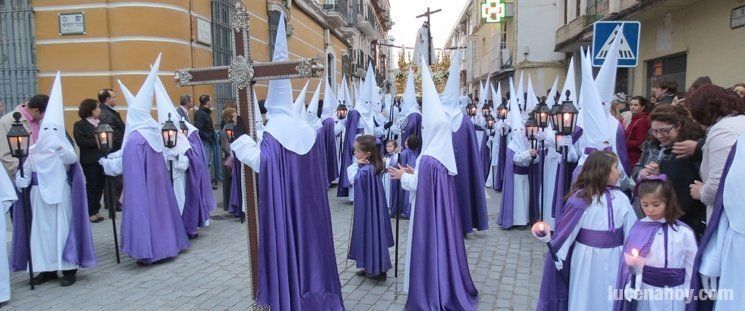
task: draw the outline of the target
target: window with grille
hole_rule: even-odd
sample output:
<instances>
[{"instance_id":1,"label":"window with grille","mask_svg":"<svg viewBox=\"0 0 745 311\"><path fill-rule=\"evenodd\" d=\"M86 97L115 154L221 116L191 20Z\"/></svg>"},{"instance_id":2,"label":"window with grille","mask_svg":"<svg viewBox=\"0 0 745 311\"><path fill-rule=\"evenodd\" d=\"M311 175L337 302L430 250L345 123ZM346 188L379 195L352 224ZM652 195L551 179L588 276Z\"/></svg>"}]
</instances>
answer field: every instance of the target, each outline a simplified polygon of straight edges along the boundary
<instances>
[{"instance_id":1,"label":"window with grille","mask_svg":"<svg viewBox=\"0 0 745 311\"><path fill-rule=\"evenodd\" d=\"M29 0L0 0L0 101L4 106L6 113L16 106L24 102L37 93L37 68L35 54L35 45L33 13L31 4Z\"/></svg>"},{"instance_id":2,"label":"window with grille","mask_svg":"<svg viewBox=\"0 0 745 311\"><path fill-rule=\"evenodd\" d=\"M687 54L676 54L647 61L647 88L648 96L651 96L651 87L656 80L665 77L669 77L677 82L679 91L685 89L687 61Z\"/></svg>"},{"instance_id":3,"label":"window with grille","mask_svg":"<svg viewBox=\"0 0 745 311\"><path fill-rule=\"evenodd\" d=\"M234 9L234 0L212 0L212 32L213 62L214 66L222 66L229 65L231 61L233 52L233 39L230 26L230 18ZM234 100L236 96L232 85L228 83L215 84L215 98L218 111L222 110L223 105Z\"/></svg>"}]
</instances>

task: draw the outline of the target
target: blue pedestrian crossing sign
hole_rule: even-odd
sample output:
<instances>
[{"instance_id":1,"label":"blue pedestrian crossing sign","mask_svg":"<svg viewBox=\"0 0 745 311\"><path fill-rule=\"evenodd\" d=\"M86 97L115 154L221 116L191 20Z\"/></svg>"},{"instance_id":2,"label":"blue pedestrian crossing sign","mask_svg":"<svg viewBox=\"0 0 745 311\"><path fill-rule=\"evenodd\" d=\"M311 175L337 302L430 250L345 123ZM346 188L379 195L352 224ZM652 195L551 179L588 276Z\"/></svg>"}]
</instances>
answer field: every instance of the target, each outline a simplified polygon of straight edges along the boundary
<instances>
[{"instance_id":1,"label":"blue pedestrian crossing sign","mask_svg":"<svg viewBox=\"0 0 745 311\"><path fill-rule=\"evenodd\" d=\"M600 67L605 60L615 38L620 35L621 39L619 49L619 60L618 67L636 67L638 63L639 42L640 34L640 23L637 21L599 21L594 23L592 54L592 63L594 67ZM623 29L622 33L619 32Z\"/></svg>"}]
</instances>

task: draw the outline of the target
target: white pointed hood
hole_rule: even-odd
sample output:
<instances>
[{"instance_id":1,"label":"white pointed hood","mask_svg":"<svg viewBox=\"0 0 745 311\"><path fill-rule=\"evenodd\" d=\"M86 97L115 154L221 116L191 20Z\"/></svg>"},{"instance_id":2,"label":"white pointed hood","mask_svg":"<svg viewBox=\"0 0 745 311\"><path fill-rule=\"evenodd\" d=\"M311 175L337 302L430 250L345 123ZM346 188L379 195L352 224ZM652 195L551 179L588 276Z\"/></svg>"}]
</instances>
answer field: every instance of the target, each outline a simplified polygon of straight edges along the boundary
<instances>
[{"instance_id":1,"label":"white pointed hood","mask_svg":"<svg viewBox=\"0 0 745 311\"><path fill-rule=\"evenodd\" d=\"M263 122L262 115L261 117L260 107L258 102L258 98L254 88L253 93L254 115L256 126L257 132L263 132L265 129Z\"/></svg>"},{"instance_id":2,"label":"white pointed hood","mask_svg":"<svg viewBox=\"0 0 745 311\"><path fill-rule=\"evenodd\" d=\"M333 118L335 114L336 109L339 104L331 86L328 82L326 82L324 92L324 102L321 117L322 121L328 118ZM342 87L338 90L343 93Z\"/></svg>"},{"instance_id":3,"label":"white pointed hood","mask_svg":"<svg viewBox=\"0 0 745 311\"><path fill-rule=\"evenodd\" d=\"M550 110L553 106L557 104L555 97L556 91L557 93L558 81L559 77L557 76L554 81L551 88L549 94L546 99L546 104ZM555 133L551 124L551 122L548 122L548 127L544 131L546 135L546 141L555 141ZM555 153L555 148L548 148L549 150L553 150ZM551 151L548 152L551 154Z\"/></svg>"},{"instance_id":4,"label":"white pointed hood","mask_svg":"<svg viewBox=\"0 0 745 311\"><path fill-rule=\"evenodd\" d=\"M55 149L62 148L68 152L75 153L74 147L67 138L66 134L63 109L63 101L61 79L61 73L57 72L54 83L53 83L44 117L40 125L38 139L29 149L29 156L35 168L38 178L39 189L46 189L50 191L39 191L44 202L48 204L56 204L61 203L64 197L63 187L67 182L67 167L56 153Z\"/></svg>"},{"instance_id":5,"label":"white pointed hood","mask_svg":"<svg viewBox=\"0 0 745 311\"><path fill-rule=\"evenodd\" d=\"M359 93L359 97L355 105L354 109L358 111L360 115L360 121L363 125L365 134L370 134L374 133L375 126L374 117L373 96L372 98L373 93L375 77L374 71L371 63L369 63L364 84L361 87L358 92Z\"/></svg>"},{"instance_id":6,"label":"white pointed hood","mask_svg":"<svg viewBox=\"0 0 745 311\"><path fill-rule=\"evenodd\" d=\"M583 56L582 71L582 78L581 93L580 97L583 102L581 104L583 108L580 113L584 118L582 139L583 143L583 147L593 147L599 149L604 147L603 141L611 142L612 135L608 126L608 120L594 82L592 75L592 68L591 64L587 58Z\"/></svg>"},{"instance_id":7,"label":"white pointed hood","mask_svg":"<svg viewBox=\"0 0 745 311\"><path fill-rule=\"evenodd\" d=\"M323 81L319 81L313 96L310 101L305 115L307 123L313 128L317 129L322 127L322 120L318 116L318 109L320 98L320 91L321 85Z\"/></svg>"},{"instance_id":8,"label":"white pointed hood","mask_svg":"<svg viewBox=\"0 0 745 311\"><path fill-rule=\"evenodd\" d=\"M491 96L494 103L494 104L491 110L491 115L496 118L497 116L497 107L501 102L501 96L502 92L501 88L501 84L498 84L498 88L497 91L495 91L492 84L490 83Z\"/></svg>"},{"instance_id":9,"label":"white pointed hood","mask_svg":"<svg viewBox=\"0 0 745 311\"><path fill-rule=\"evenodd\" d=\"M169 115L171 120L177 128L180 128L180 122L182 119L175 109L175 107L170 99L164 86L160 78L156 77L155 92L155 97L158 115L158 122L161 127L169 120ZM175 150L178 154L182 154L191 149L191 145L188 140L187 135L184 135L179 129L177 143ZM190 134L197 130L194 126L190 124L187 120L182 120L185 122L188 129L188 134Z\"/></svg>"},{"instance_id":10,"label":"white pointed hood","mask_svg":"<svg viewBox=\"0 0 745 311\"><path fill-rule=\"evenodd\" d=\"M611 110L611 103L614 97L619 55L620 43L622 35L616 35L595 80L599 96L609 115ZM623 34L623 26L620 26L619 33Z\"/></svg>"},{"instance_id":11,"label":"white pointed hood","mask_svg":"<svg viewBox=\"0 0 745 311\"><path fill-rule=\"evenodd\" d=\"M293 111L296 113L298 117L303 119L304 121L305 119L305 114L306 108L305 106L307 90L308 89L309 81L306 81L305 85L293 104Z\"/></svg>"},{"instance_id":12,"label":"white pointed hood","mask_svg":"<svg viewBox=\"0 0 745 311\"><path fill-rule=\"evenodd\" d=\"M151 68L150 72L136 96L131 97L131 94L123 84L119 81L120 88L128 101L128 108L126 118L126 130L124 136L122 150L126 144L130 134L135 131L139 132L148 143L153 150L157 152L162 152L164 147L161 135L161 128L158 123L152 118L151 111L153 107L154 91L161 57L160 54Z\"/></svg>"},{"instance_id":13,"label":"white pointed hood","mask_svg":"<svg viewBox=\"0 0 745 311\"><path fill-rule=\"evenodd\" d=\"M507 123L511 130L510 135L511 139L507 147L514 152L523 152L529 149L529 144L525 135L525 127L523 123L520 110L516 96L511 96L509 101L510 109L507 118ZM514 82L510 77L510 86L511 94L514 94Z\"/></svg>"},{"instance_id":14,"label":"white pointed hood","mask_svg":"<svg viewBox=\"0 0 745 311\"><path fill-rule=\"evenodd\" d=\"M292 96L292 87L289 79L283 79L279 80L273 80L269 82L268 95L264 105L267 110L267 123L264 131L270 134L285 148L297 154L303 155L310 151L315 143L316 137L316 131L311 128L303 119L298 118L297 114L291 110ZM273 59L274 62L289 60L284 14L281 14L276 36Z\"/></svg>"},{"instance_id":15,"label":"white pointed hood","mask_svg":"<svg viewBox=\"0 0 745 311\"><path fill-rule=\"evenodd\" d=\"M530 74L528 78L527 100L526 113L528 113L532 112L534 108L538 105L538 99L532 84L531 78Z\"/></svg>"},{"instance_id":16,"label":"white pointed hood","mask_svg":"<svg viewBox=\"0 0 745 311\"><path fill-rule=\"evenodd\" d=\"M463 112L460 106L460 77L459 70L460 72L461 55L460 50L458 50L452 60L450 66L448 79L444 90L440 98L442 104L445 111L451 119L451 129L453 133L459 130L463 119Z\"/></svg>"},{"instance_id":17,"label":"white pointed hood","mask_svg":"<svg viewBox=\"0 0 745 311\"><path fill-rule=\"evenodd\" d=\"M438 97L437 91L428 67L422 66L422 99L423 103L422 108L422 149L420 157L425 155L433 157L446 167L450 175L457 175L457 169L452 141L452 133L450 129L450 121Z\"/></svg>"},{"instance_id":18,"label":"white pointed hood","mask_svg":"<svg viewBox=\"0 0 745 311\"><path fill-rule=\"evenodd\" d=\"M414 73L411 67L409 67L406 85L402 98L401 111L399 115L399 119L403 119L408 118L409 114L416 113L420 113L419 108L416 97L416 91L414 81L415 80Z\"/></svg>"},{"instance_id":19,"label":"white pointed hood","mask_svg":"<svg viewBox=\"0 0 745 311\"><path fill-rule=\"evenodd\" d=\"M516 98L518 106L520 109L521 112L525 104L524 102L525 100L525 95L524 97L525 91L523 85L523 71L521 71L519 80L517 85L517 89L514 90L515 96L510 96Z\"/></svg>"}]
</instances>

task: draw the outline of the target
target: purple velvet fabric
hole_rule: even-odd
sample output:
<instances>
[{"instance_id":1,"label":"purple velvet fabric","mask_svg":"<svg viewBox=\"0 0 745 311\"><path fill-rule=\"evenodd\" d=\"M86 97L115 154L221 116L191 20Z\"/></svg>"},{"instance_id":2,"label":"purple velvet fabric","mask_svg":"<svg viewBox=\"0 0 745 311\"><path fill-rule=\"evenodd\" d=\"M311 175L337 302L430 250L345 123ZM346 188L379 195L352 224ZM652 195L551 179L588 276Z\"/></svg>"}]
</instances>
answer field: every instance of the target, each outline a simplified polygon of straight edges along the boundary
<instances>
[{"instance_id":1,"label":"purple velvet fabric","mask_svg":"<svg viewBox=\"0 0 745 311\"><path fill-rule=\"evenodd\" d=\"M409 136L414 135L419 138L420 142L419 147L415 150L416 154L422 153L421 152L422 143L421 145L422 134L421 131L422 127L421 122L422 124L422 118L421 114L417 113L412 113L407 116L407 121L406 126L402 129L401 138L401 142L404 147L406 142Z\"/></svg>"},{"instance_id":2,"label":"purple velvet fabric","mask_svg":"<svg viewBox=\"0 0 745 311\"><path fill-rule=\"evenodd\" d=\"M184 209L182 215L183 220L187 234L192 235L197 234L198 227L203 227L210 217L210 213L216 206L216 202L214 198L211 186L211 179L209 169L206 163L206 159L203 146L200 138L198 132L194 131L188 138L192 147L186 152L189 162L189 168L187 172L187 183L185 195Z\"/></svg>"},{"instance_id":3,"label":"purple velvet fabric","mask_svg":"<svg viewBox=\"0 0 745 311\"><path fill-rule=\"evenodd\" d=\"M482 139L479 143L480 147L480 151L479 149L481 160L481 164L483 168L483 177L485 182L488 177L491 166L491 157L490 150L488 146L488 131L483 131Z\"/></svg>"},{"instance_id":4,"label":"purple velvet fabric","mask_svg":"<svg viewBox=\"0 0 745 311\"><path fill-rule=\"evenodd\" d=\"M176 256L190 246L169 177L167 165L162 153L154 151L140 133L136 131L130 135L123 152L123 196L121 234L121 245L122 251L138 261L149 263Z\"/></svg>"},{"instance_id":5,"label":"purple velvet fabric","mask_svg":"<svg viewBox=\"0 0 745 311\"><path fill-rule=\"evenodd\" d=\"M464 114L460 129L452 134L453 140L453 147L458 173L455 177L456 194L461 215L462 227L464 234L472 232L475 227L479 231L489 229L488 216L484 189L485 185L485 180L483 176L483 165L478 149L475 128L472 122L468 116Z\"/></svg>"},{"instance_id":6,"label":"purple velvet fabric","mask_svg":"<svg viewBox=\"0 0 745 311\"><path fill-rule=\"evenodd\" d=\"M503 181L505 177L505 170L506 156L507 146L506 135L499 135L499 141L498 160L497 167L494 174L493 179L493 189L497 191L502 191L503 187Z\"/></svg>"},{"instance_id":7,"label":"purple velvet fabric","mask_svg":"<svg viewBox=\"0 0 745 311\"><path fill-rule=\"evenodd\" d=\"M409 192L402 189L400 181L395 180L391 180L391 215L395 216L400 209L401 216L406 218L410 217L411 203L409 200ZM413 150L405 149L399 154L398 163L403 167L409 166L415 169L416 165L416 160L418 156Z\"/></svg>"},{"instance_id":8,"label":"purple velvet fabric","mask_svg":"<svg viewBox=\"0 0 745 311\"><path fill-rule=\"evenodd\" d=\"M478 301L478 292L471 278L462 233L460 217L455 196L455 180L441 163L429 156L423 156L419 163L415 215L412 234L410 282L406 310L476 310Z\"/></svg>"},{"instance_id":9,"label":"purple velvet fabric","mask_svg":"<svg viewBox=\"0 0 745 311\"><path fill-rule=\"evenodd\" d=\"M502 197L500 201L500 211L497 220L498 226L503 229L510 229L513 225L514 192L514 178L513 165L505 165ZM505 163L513 164L514 152L508 148L506 151Z\"/></svg>"},{"instance_id":10,"label":"purple velvet fabric","mask_svg":"<svg viewBox=\"0 0 745 311\"><path fill-rule=\"evenodd\" d=\"M335 123L333 118L326 118L322 123L323 139L325 147L327 178L328 176L328 183L330 184L339 177L339 165L337 159L337 147L335 139L336 137L334 129L335 129Z\"/></svg>"},{"instance_id":11,"label":"purple velvet fabric","mask_svg":"<svg viewBox=\"0 0 745 311\"><path fill-rule=\"evenodd\" d=\"M353 110L348 113L345 124L345 130L343 136L341 155L341 159L339 177L339 181L337 189L337 197L347 197L349 194L349 189L351 185L347 175L347 167L353 163L354 151L354 143L356 138L360 115L358 111Z\"/></svg>"},{"instance_id":12,"label":"purple velvet fabric","mask_svg":"<svg viewBox=\"0 0 745 311\"><path fill-rule=\"evenodd\" d=\"M725 183L738 148L738 144L733 145L724 167L719 186L713 212L709 220L704 234L700 241L697 254L694 261L693 270L693 274L691 278L691 287L692 293L697 294L704 289L701 280L699 271L703 254L709 244L720 223L724 209L723 193ZM691 300L686 306L686 311L707 310L712 310L714 307L714 302L711 300Z\"/></svg>"},{"instance_id":13,"label":"purple velvet fabric","mask_svg":"<svg viewBox=\"0 0 745 311\"><path fill-rule=\"evenodd\" d=\"M260 167L260 174L258 174L259 242L258 304L269 307L273 310L344 310L334 248L330 213L326 182L328 177L326 170L321 166L307 164L325 161L322 139L317 138L316 143L307 154L299 155L286 149L269 133L265 133L261 144Z\"/></svg>"},{"instance_id":14,"label":"purple velvet fabric","mask_svg":"<svg viewBox=\"0 0 745 311\"><path fill-rule=\"evenodd\" d=\"M88 206L84 176L80 162L75 162L68 171L68 182L71 186L72 212L70 223L70 228L63 252L63 260L83 268L97 266L97 259L93 245L93 241L90 226ZM26 223L31 221L32 215L26 215L21 193L18 194L19 199L13 204L12 253L10 260L10 271L21 271L27 269L29 255L27 247L28 243L27 228Z\"/></svg>"},{"instance_id":15,"label":"purple velvet fabric","mask_svg":"<svg viewBox=\"0 0 745 311\"><path fill-rule=\"evenodd\" d=\"M241 178L242 163L236 159L233 166L232 170L230 195L229 200L229 207L228 212L232 215L237 218L241 217L243 213L242 208L242 188L241 184L242 176Z\"/></svg>"},{"instance_id":16,"label":"purple velvet fabric","mask_svg":"<svg viewBox=\"0 0 745 311\"><path fill-rule=\"evenodd\" d=\"M618 126L616 133L616 153L626 174L631 175L633 168L637 163L630 163L628 155L627 144L627 140L624 129L623 125L619 121Z\"/></svg>"},{"instance_id":17,"label":"purple velvet fabric","mask_svg":"<svg viewBox=\"0 0 745 311\"><path fill-rule=\"evenodd\" d=\"M374 165L369 164L359 168L354 183L354 204L353 227L348 258L356 261L356 267L365 270L368 274L377 275L387 272L392 266L388 248L394 246L394 241L388 209L382 182L382 173L376 173Z\"/></svg>"},{"instance_id":18,"label":"purple velvet fabric","mask_svg":"<svg viewBox=\"0 0 745 311\"><path fill-rule=\"evenodd\" d=\"M559 220L562 216L565 202L564 197L566 196L565 189L568 186L567 183L571 184L572 183L567 181L567 172L574 172L576 167L576 163L567 162L565 166L564 160L560 160L559 165L557 168L556 177L552 208L552 217ZM578 126L574 133L571 135L573 144L577 143L583 133L583 129Z\"/></svg>"}]
</instances>

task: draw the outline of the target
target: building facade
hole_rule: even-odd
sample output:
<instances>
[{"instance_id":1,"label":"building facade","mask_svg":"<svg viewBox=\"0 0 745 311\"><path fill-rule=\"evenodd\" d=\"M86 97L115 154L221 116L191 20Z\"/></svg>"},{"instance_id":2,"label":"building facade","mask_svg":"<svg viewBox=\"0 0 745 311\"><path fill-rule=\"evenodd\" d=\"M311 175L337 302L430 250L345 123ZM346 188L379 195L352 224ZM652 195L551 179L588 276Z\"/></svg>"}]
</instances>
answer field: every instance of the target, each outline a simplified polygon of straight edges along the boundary
<instances>
[{"instance_id":1,"label":"building facade","mask_svg":"<svg viewBox=\"0 0 745 311\"><path fill-rule=\"evenodd\" d=\"M653 80L665 77L670 77L677 81L680 91L685 91L695 79L701 76L709 76L715 84L726 87L745 81L745 63L741 60L745 50L745 8L745 2L738 0L593 0L565 1L561 4L565 14L563 21L564 25L556 31L556 43L555 50L570 55L576 55L580 47L592 46L593 22L600 20L640 21L641 25L641 33L639 42L638 65L634 68L619 70L616 91L625 92L630 95L640 95L649 96Z\"/></svg>"},{"instance_id":2,"label":"building facade","mask_svg":"<svg viewBox=\"0 0 745 311\"><path fill-rule=\"evenodd\" d=\"M182 68L224 65L230 62L232 51L232 40L229 27L235 0L160 0L138 1L111 0L105 1L81 0L2 0L0 6L0 99L9 110L37 93L48 93L57 70L62 72L64 99L69 127L77 118L77 107L84 98L95 98L101 88L111 88L120 93L116 80L121 80L133 93L137 91L148 71L149 66L161 52L163 56L159 74L174 102L184 93L196 98L201 94L210 94L220 104L233 99L232 89L224 85L179 88L172 80L174 71ZM243 0L250 14L250 44L253 60L270 61L278 23L282 12L286 17L290 58L324 57L328 69L326 79L337 81L345 74L353 79L363 76L367 61L372 61L383 80L387 71L386 51L381 47L391 26L389 0ZM267 82L256 84L257 97L266 98ZM297 97L306 80L294 80L293 87ZM118 109L125 111L127 105L120 95ZM310 80L311 93L320 80Z\"/></svg>"}]
</instances>

